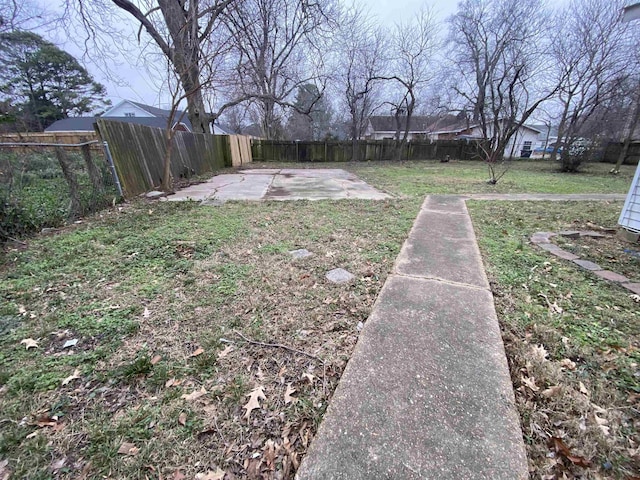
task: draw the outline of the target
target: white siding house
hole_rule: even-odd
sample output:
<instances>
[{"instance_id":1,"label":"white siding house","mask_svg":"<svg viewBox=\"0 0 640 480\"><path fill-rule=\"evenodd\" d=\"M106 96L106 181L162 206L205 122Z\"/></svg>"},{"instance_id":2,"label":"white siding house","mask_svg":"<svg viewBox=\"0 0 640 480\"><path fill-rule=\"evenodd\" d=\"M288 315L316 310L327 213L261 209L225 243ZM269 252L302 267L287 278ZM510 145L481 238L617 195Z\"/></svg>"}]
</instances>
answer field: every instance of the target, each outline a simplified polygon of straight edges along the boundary
<instances>
[{"instance_id":1,"label":"white siding house","mask_svg":"<svg viewBox=\"0 0 640 480\"><path fill-rule=\"evenodd\" d=\"M398 125L397 120L395 116L373 116L368 119L366 128L362 138L370 140L390 140L395 138ZM407 137L409 141L419 138L425 138L430 125L433 121L432 117L418 116L412 116L409 123L409 131ZM406 117L400 117L400 135L403 135L406 128Z\"/></svg>"},{"instance_id":2,"label":"white siding house","mask_svg":"<svg viewBox=\"0 0 640 480\"><path fill-rule=\"evenodd\" d=\"M137 105L133 102L128 100L123 100L105 112L102 117L106 118L113 117L155 117L158 115L153 115L152 113Z\"/></svg>"},{"instance_id":3,"label":"white siding house","mask_svg":"<svg viewBox=\"0 0 640 480\"><path fill-rule=\"evenodd\" d=\"M636 170L635 176L628 194L618 222L620 226L635 233L640 233L640 162Z\"/></svg>"},{"instance_id":4,"label":"white siding house","mask_svg":"<svg viewBox=\"0 0 640 480\"><path fill-rule=\"evenodd\" d=\"M505 158L516 157L529 156L536 146L540 132L537 128L523 124L511 138L505 149ZM441 130L436 130L428 133L428 138L432 140L453 139L483 139L483 134L481 126L476 124L463 125L451 126ZM491 135L491 130L490 128L487 135Z\"/></svg>"},{"instance_id":5,"label":"white siding house","mask_svg":"<svg viewBox=\"0 0 640 480\"><path fill-rule=\"evenodd\" d=\"M177 111L171 118L171 111L143 104L129 100L122 100L114 106L101 115L101 118L109 119L115 121L138 124L153 127L166 129L169 123L169 119L172 118L173 130L192 131L192 126L185 112ZM46 132L57 131L94 131L93 125L96 121L97 117L71 117L56 121L44 131Z\"/></svg>"}]
</instances>

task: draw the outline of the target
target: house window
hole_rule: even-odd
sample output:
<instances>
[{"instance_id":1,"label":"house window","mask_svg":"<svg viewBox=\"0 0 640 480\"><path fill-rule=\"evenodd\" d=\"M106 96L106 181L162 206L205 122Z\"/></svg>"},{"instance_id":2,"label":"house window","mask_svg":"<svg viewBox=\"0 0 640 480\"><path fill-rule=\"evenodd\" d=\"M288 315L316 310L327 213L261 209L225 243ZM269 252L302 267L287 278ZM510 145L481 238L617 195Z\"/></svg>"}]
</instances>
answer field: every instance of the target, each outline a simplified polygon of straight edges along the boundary
<instances>
[{"instance_id":1,"label":"house window","mask_svg":"<svg viewBox=\"0 0 640 480\"><path fill-rule=\"evenodd\" d=\"M126 117L135 117L135 112L125 112L124 115Z\"/></svg>"},{"instance_id":2,"label":"house window","mask_svg":"<svg viewBox=\"0 0 640 480\"><path fill-rule=\"evenodd\" d=\"M523 150L526 151L531 151L532 147L532 142L530 141L525 141L523 145Z\"/></svg>"}]
</instances>

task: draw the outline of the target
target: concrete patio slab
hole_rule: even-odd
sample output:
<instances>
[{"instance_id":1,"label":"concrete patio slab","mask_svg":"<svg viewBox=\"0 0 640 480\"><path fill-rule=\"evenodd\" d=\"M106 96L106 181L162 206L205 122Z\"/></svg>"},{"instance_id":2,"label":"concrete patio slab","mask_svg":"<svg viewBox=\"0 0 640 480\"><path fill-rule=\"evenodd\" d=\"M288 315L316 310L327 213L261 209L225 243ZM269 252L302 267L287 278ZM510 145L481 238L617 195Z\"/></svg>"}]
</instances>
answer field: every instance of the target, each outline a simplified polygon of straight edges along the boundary
<instances>
[{"instance_id":1,"label":"concrete patio slab","mask_svg":"<svg viewBox=\"0 0 640 480\"><path fill-rule=\"evenodd\" d=\"M200 201L206 204L219 205L230 200L252 201L269 200L314 200L337 199L357 199L380 200L392 197L373 188L353 174L341 169L250 169L234 174L218 175L206 182L188 187L166 198L169 201L182 201L189 200Z\"/></svg>"}]
</instances>

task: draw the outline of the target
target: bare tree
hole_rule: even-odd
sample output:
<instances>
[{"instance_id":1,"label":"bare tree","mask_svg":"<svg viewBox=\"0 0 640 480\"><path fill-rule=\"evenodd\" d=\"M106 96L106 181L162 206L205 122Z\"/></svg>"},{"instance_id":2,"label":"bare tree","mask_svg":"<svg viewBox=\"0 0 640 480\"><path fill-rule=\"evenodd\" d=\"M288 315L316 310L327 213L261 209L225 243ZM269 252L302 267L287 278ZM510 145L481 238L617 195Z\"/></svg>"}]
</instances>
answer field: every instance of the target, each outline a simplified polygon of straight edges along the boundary
<instances>
[{"instance_id":1,"label":"bare tree","mask_svg":"<svg viewBox=\"0 0 640 480\"><path fill-rule=\"evenodd\" d=\"M556 80L559 86L557 101L560 107L558 139L551 154L551 159L555 161L559 149L563 147L564 153L563 158L567 158L569 147L576 139L582 127L597 110L599 106L608 101L617 90L617 85L624 68L624 50L626 26L620 22L620 12L624 2L620 0L571 0L559 17L552 45L553 62L556 66Z\"/></svg>"},{"instance_id":2,"label":"bare tree","mask_svg":"<svg viewBox=\"0 0 640 480\"><path fill-rule=\"evenodd\" d=\"M490 176L489 183L495 183L507 172L505 167L500 173L497 166L503 161L510 142L539 105L556 93L554 88L545 88L541 81L544 63L545 45L545 13L541 0L522 2L518 0L465 0L459 3L459 12L450 19L450 42L452 56L458 71L460 81L455 88L458 94L467 101L473 122L480 126L484 140L482 146L484 158L488 166Z\"/></svg>"},{"instance_id":3,"label":"bare tree","mask_svg":"<svg viewBox=\"0 0 640 480\"><path fill-rule=\"evenodd\" d=\"M609 173L619 174L620 167L624 162L626 158L634 135L640 123L640 81L636 85L635 96L634 94L635 104L629 119L629 123L626 134L623 141L623 145L615 166Z\"/></svg>"},{"instance_id":4,"label":"bare tree","mask_svg":"<svg viewBox=\"0 0 640 480\"><path fill-rule=\"evenodd\" d=\"M105 33L113 34L114 10L126 13L139 24L138 38L139 42L143 29L170 63L180 81L182 91L186 92L187 114L195 132L204 133L209 132L210 119L205 107L202 85L202 71L206 64L213 61L211 51L218 52L217 48L211 49L210 38L213 31L218 25L221 14L233 3L240 0L157 0L157 2L149 0L134 2L127 0L66 0L68 12L75 11L93 40Z\"/></svg>"},{"instance_id":5,"label":"bare tree","mask_svg":"<svg viewBox=\"0 0 640 480\"><path fill-rule=\"evenodd\" d=\"M415 111L420 91L432 79L433 65L433 56L436 45L437 27L432 13L427 9L422 9L411 22L397 24L391 38L391 51L388 66L388 73L379 78L383 80L393 82L397 97L395 101L390 101L396 120L396 154L399 160L403 148L406 144L411 126L411 120Z\"/></svg>"},{"instance_id":6,"label":"bare tree","mask_svg":"<svg viewBox=\"0 0 640 480\"><path fill-rule=\"evenodd\" d=\"M324 82L321 73L322 48L319 44L323 30L329 26L333 18L333 0L324 0L312 2L305 0L238 0L223 13L224 24L233 41L227 82L235 92L235 98L220 107L219 112L231 106L252 99L261 109L263 135L267 138L281 137L282 107L297 108L293 101L293 97L298 88L306 84L315 83L318 87L318 101L324 89Z\"/></svg>"},{"instance_id":7,"label":"bare tree","mask_svg":"<svg viewBox=\"0 0 640 480\"><path fill-rule=\"evenodd\" d=\"M0 33L18 30L27 30L44 26L51 22L50 14L39 5L36 5L33 1L27 0L0 0Z\"/></svg>"},{"instance_id":8,"label":"bare tree","mask_svg":"<svg viewBox=\"0 0 640 480\"><path fill-rule=\"evenodd\" d=\"M387 47L383 31L374 23L360 7L355 7L344 12L340 22L340 26L336 33L335 42L337 54L337 61L332 78L337 89L340 100L346 110L349 135L352 141L352 161L359 161L358 140L364 135L368 120L378 103L379 89L379 83L378 78L382 76L385 59L385 54Z\"/></svg>"}]
</instances>

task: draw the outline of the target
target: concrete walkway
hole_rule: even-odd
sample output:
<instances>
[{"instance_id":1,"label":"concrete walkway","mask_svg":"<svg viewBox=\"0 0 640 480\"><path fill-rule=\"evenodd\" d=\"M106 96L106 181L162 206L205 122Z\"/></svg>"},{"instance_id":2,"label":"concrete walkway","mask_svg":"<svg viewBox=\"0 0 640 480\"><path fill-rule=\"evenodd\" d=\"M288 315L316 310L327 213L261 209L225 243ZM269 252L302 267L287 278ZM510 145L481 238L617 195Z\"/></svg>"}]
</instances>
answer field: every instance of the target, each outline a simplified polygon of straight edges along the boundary
<instances>
[{"instance_id":1,"label":"concrete walkway","mask_svg":"<svg viewBox=\"0 0 640 480\"><path fill-rule=\"evenodd\" d=\"M493 301L464 199L456 196L427 197L397 260L392 274L385 283L332 399L319 430L296 476L299 480L316 479L528 479L526 456L509 373Z\"/></svg>"},{"instance_id":2,"label":"concrete walkway","mask_svg":"<svg viewBox=\"0 0 640 480\"><path fill-rule=\"evenodd\" d=\"M618 201L626 199L626 194L466 194L464 198L476 200L489 200L512 201Z\"/></svg>"}]
</instances>

